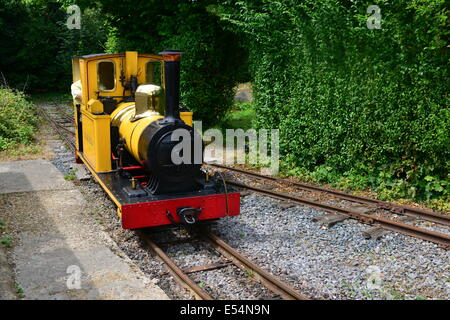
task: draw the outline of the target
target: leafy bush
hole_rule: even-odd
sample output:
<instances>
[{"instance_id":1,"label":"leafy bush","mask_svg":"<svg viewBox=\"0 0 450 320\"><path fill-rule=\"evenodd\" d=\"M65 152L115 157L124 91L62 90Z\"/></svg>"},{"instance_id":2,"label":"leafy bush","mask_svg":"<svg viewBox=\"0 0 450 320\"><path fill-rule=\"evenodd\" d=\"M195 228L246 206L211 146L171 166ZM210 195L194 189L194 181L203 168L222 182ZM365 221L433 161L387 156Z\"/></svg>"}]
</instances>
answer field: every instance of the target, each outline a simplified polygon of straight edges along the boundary
<instances>
[{"instance_id":1,"label":"leafy bush","mask_svg":"<svg viewBox=\"0 0 450 320\"><path fill-rule=\"evenodd\" d=\"M0 151L13 148L18 144L29 144L32 140L36 127L38 119L36 115L35 107L26 100L24 94L21 92L12 90L12 89L0 87Z\"/></svg>"},{"instance_id":2,"label":"leafy bush","mask_svg":"<svg viewBox=\"0 0 450 320\"><path fill-rule=\"evenodd\" d=\"M369 15L365 11L372 2L360 0L348 1L343 0L267 1L253 0L233 1L229 0L217 7L216 11L226 23L231 23L248 36L256 111L257 127L280 128L281 151L286 162L290 163L290 168L301 167L309 171L317 181L345 184L359 188L371 187L379 190L382 197L388 199L400 197L417 199L448 198L450 194L448 175L450 153L449 64L447 8L444 0L418 0L378 1L382 16L381 29L367 29L366 22Z\"/></svg>"},{"instance_id":3,"label":"leafy bush","mask_svg":"<svg viewBox=\"0 0 450 320\"><path fill-rule=\"evenodd\" d=\"M106 34L108 28L98 10L92 9L85 10L81 17L82 29L67 29L66 23L68 16L65 9L72 1L53 0L49 1L33 0L22 1L10 0L1 0L0 5L0 36L6 45L0 46L0 71L2 75L0 83L6 82L9 86L22 90L36 91L69 90L71 82L71 57L77 55L95 53L103 51L103 45L106 40Z\"/></svg>"}]
</instances>

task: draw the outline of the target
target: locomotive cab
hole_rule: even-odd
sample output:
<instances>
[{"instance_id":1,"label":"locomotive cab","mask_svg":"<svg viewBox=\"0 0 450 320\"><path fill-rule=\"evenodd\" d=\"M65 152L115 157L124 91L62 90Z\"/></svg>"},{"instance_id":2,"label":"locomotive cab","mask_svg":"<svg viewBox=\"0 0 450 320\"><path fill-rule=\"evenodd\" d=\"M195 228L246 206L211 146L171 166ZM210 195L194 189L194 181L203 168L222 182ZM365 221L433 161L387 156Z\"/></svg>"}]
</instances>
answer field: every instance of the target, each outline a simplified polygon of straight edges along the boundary
<instances>
[{"instance_id":1,"label":"locomotive cab","mask_svg":"<svg viewBox=\"0 0 450 320\"><path fill-rule=\"evenodd\" d=\"M75 57L72 61L74 82L80 81L82 89L81 101L74 101L74 108L76 135L76 158L78 162L83 162L118 207L118 212L122 219L122 227L129 229L183 223L194 223L201 220L208 220L239 214L239 193L227 191L223 181L210 177L201 169L203 148L200 135L192 128L192 111L180 111L179 102L180 62L182 53L174 50L167 50L158 55L140 54L136 52L127 52L123 54L99 54Z\"/></svg>"}]
</instances>

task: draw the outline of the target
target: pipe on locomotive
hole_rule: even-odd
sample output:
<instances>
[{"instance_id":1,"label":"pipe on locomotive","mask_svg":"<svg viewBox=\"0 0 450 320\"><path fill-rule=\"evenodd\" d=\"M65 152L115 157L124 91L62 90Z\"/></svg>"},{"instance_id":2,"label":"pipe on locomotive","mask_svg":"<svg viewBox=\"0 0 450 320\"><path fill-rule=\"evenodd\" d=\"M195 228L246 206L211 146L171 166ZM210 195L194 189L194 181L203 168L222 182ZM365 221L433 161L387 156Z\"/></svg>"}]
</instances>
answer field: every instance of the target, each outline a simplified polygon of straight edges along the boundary
<instances>
[{"instance_id":1,"label":"pipe on locomotive","mask_svg":"<svg viewBox=\"0 0 450 320\"><path fill-rule=\"evenodd\" d=\"M164 67L165 99L166 104L165 113L165 118L160 122L163 123L177 122L181 121L180 116L179 106L180 94L180 62L181 56L185 53L177 50L168 50L158 53L163 56L164 62Z\"/></svg>"}]
</instances>

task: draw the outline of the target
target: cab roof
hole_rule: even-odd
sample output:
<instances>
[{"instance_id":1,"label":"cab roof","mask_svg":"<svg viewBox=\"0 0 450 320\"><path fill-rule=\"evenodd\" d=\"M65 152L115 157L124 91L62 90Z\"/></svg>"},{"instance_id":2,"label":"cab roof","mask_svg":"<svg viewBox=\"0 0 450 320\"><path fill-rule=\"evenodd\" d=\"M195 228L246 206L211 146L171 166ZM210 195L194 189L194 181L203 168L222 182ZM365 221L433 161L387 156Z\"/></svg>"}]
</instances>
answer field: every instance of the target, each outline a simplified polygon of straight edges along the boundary
<instances>
[{"instance_id":1,"label":"cab roof","mask_svg":"<svg viewBox=\"0 0 450 320\"><path fill-rule=\"evenodd\" d=\"M112 55L122 55L125 53L100 53L98 54L93 54L77 56L73 56L74 59L87 59L91 58L107 56Z\"/></svg>"}]
</instances>

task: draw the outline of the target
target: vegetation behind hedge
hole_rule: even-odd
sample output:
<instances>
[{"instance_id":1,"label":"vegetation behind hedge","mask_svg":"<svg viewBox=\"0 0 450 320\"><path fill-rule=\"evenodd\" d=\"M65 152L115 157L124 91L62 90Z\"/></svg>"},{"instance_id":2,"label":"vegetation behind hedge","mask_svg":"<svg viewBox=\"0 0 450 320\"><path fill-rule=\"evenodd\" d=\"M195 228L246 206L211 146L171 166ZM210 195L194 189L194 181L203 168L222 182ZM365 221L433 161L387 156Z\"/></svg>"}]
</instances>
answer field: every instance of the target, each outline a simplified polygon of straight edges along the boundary
<instances>
[{"instance_id":1,"label":"vegetation behind hedge","mask_svg":"<svg viewBox=\"0 0 450 320\"><path fill-rule=\"evenodd\" d=\"M77 55L102 52L107 38L108 26L98 10L94 8L82 11L82 26L80 30L67 28L66 23L69 16L66 12L67 5L73 4L72 0L0 0L0 37L3 43L0 47L0 83L25 91L38 92L59 90L69 92L72 78L71 57Z\"/></svg>"},{"instance_id":2,"label":"vegetation behind hedge","mask_svg":"<svg viewBox=\"0 0 450 320\"><path fill-rule=\"evenodd\" d=\"M256 126L280 129L282 154L296 174L312 171L316 181L337 183L359 188L374 187L386 198L401 197L423 199L437 197L448 198L450 191L448 175L450 148L449 69L447 9L443 0L417 0L377 1L382 13L381 29L368 30L366 8L374 2L358 0L351 1L339 0L271 1L248 0L244 1L231 1L214 9L226 22L234 24L234 29L245 32L251 45L250 58L256 102Z\"/></svg>"},{"instance_id":3,"label":"vegetation behind hedge","mask_svg":"<svg viewBox=\"0 0 450 320\"><path fill-rule=\"evenodd\" d=\"M201 119L206 127L214 125L222 120L232 105L234 93L233 89L238 82L243 82L247 80L246 65L247 52L241 38L241 34L225 29L218 16L208 11L208 6L217 2L213 0L193 1L170 1L150 0L138 2L131 0L124 0L120 2L113 0L100 0L101 8L110 23L114 28L108 39L108 51L113 52L121 52L127 50L137 50L143 52L157 53L167 49L176 49L186 52L181 61L181 103L193 112L196 119Z\"/></svg>"},{"instance_id":4,"label":"vegetation behind hedge","mask_svg":"<svg viewBox=\"0 0 450 320\"><path fill-rule=\"evenodd\" d=\"M0 78L0 83L6 82L9 86L33 92L59 90L68 92L71 82L71 56L104 52L122 52L129 50L151 53L157 53L167 48L183 50L186 54L182 61L182 76L181 81L182 103L194 112L197 119L202 119L207 127L219 122L232 105L234 86L240 81L246 81L246 51L240 39L240 34L224 29L219 17L207 11L207 6L217 2L213 0L201 1L160 1L102 0L94 2L85 0L74 1L68 0L0 0L0 36L7 45L0 47L0 71L5 78ZM78 4L82 11L80 30L67 28L66 21L69 16L65 10L71 4Z\"/></svg>"}]
</instances>

